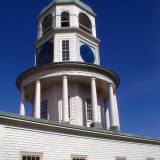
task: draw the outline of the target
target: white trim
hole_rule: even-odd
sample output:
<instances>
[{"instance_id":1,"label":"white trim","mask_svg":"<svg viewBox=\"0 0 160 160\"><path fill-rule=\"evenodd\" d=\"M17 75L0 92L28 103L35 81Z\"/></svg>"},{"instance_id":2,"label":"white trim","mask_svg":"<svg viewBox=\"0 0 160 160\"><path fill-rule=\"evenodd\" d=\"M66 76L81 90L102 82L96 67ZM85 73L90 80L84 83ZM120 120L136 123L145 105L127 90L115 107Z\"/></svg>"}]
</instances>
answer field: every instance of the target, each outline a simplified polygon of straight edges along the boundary
<instances>
[{"instance_id":1,"label":"white trim","mask_svg":"<svg viewBox=\"0 0 160 160\"><path fill-rule=\"evenodd\" d=\"M60 62L64 62L62 59L62 41L69 41L69 61L71 61L71 50L70 52L71 46L71 42L70 44L71 38L61 38L60 41L60 53L59 57L60 55L59 60Z\"/></svg>"},{"instance_id":2,"label":"white trim","mask_svg":"<svg viewBox=\"0 0 160 160\"><path fill-rule=\"evenodd\" d=\"M108 83L114 84L114 82L112 80L105 76L101 74L93 72L81 70L77 70L76 68L72 68L72 69L67 70L69 71L65 71L62 69L63 70L57 69L58 70L53 69L53 70L42 71L40 72L27 77L27 78L23 80L22 85L23 88L25 86L32 82L34 82L38 79L42 79L52 77L56 77L65 75L72 76L82 76L90 78L91 77L95 77L97 79L106 81Z\"/></svg>"}]
</instances>

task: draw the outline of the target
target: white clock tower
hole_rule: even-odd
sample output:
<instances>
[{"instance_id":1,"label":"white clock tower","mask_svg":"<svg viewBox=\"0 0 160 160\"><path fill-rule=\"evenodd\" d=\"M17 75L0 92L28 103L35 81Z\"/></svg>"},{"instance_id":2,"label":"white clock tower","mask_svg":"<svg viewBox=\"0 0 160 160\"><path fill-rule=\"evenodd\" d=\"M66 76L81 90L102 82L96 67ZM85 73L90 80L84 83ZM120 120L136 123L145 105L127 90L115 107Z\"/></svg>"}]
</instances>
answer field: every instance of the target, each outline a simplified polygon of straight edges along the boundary
<instances>
[{"instance_id":1,"label":"white clock tower","mask_svg":"<svg viewBox=\"0 0 160 160\"><path fill-rule=\"evenodd\" d=\"M34 118L38 118L66 123L73 125L106 129L120 130L119 118L116 95L116 90L119 84L119 77L111 70L100 65L99 46L100 41L96 35L96 26L95 21L96 15L90 7L79 0L55 0L42 10L38 18L38 36L35 45L36 52L35 57L35 66L19 75L17 79L17 86L20 90L21 94L20 109L20 115L25 116L25 101L29 101L32 105L33 110L32 111Z\"/></svg>"}]
</instances>

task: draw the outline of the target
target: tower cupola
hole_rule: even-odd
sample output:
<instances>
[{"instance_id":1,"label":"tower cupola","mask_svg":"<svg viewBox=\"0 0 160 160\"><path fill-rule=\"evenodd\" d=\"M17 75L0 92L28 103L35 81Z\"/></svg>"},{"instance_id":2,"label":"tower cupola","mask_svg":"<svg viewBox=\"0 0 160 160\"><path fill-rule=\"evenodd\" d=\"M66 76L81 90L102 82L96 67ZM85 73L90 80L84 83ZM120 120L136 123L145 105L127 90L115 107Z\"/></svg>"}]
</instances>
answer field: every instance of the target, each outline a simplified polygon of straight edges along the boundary
<instances>
[{"instance_id":1,"label":"tower cupola","mask_svg":"<svg viewBox=\"0 0 160 160\"><path fill-rule=\"evenodd\" d=\"M42 10L38 18L38 37L35 45L36 51L36 66L47 64L51 64L57 62L80 62L94 64L100 64L99 51L99 44L100 40L96 36L96 26L95 21L96 15L90 7L79 0L57 0L52 2L46 7Z\"/></svg>"}]
</instances>

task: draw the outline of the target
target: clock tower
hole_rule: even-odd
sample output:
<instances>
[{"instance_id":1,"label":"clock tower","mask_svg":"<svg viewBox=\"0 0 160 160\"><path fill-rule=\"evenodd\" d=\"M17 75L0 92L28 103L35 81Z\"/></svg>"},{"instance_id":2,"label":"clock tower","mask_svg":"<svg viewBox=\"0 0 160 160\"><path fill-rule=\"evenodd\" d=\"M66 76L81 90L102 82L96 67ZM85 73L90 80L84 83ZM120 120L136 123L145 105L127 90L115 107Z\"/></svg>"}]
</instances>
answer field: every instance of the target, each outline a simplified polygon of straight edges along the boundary
<instances>
[{"instance_id":1,"label":"clock tower","mask_svg":"<svg viewBox=\"0 0 160 160\"><path fill-rule=\"evenodd\" d=\"M37 40L35 44L35 48L36 52L35 57L35 66L19 75L17 79L17 86L19 89L21 94L20 105L20 115L26 116L25 107L25 101L29 101L32 105L32 114L34 118L38 118L76 125L86 127L91 127L115 130L119 131L120 127L118 109L116 95L116 90L119 84L119 77L111 70L100 65L99 45L100 41L97 37L96 32L96 22L95 24L96 15L91 8L80 0L55 0L42 10L38 18L38 33Z\"/></svg>"},{"instance_id":2,"label":"clock tower","mask_svg":"<svg viewBox=\"0 0 160 160\"><path fill-rule=\"evenodd\" d=\"M96 26L95 21L96 15L90 7L78 0L56 0L44 9L40 14L38 20L38 37L37 41L35 45L36 49L36 66L43 64L51 64L57 62L79 62L95 64L100 65L99 48L99 44L100 40L96 37Z\"/></svg>"}]
</instances>

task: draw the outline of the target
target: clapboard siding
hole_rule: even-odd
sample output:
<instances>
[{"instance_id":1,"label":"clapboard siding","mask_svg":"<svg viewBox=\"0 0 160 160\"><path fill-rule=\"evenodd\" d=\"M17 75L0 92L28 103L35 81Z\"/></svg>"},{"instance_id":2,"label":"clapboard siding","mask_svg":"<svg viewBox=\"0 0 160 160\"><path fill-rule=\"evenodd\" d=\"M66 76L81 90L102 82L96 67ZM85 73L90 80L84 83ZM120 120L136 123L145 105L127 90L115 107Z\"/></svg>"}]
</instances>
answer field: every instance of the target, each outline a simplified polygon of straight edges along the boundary
<instances>
[{"instance_id":1,"label":"clapboard siding","mask_svg":"<svg viewBox=\"0 0 160 160\"><path fill-rule=\"evenodd\" d=\"M156 158L154 160L160 160L160 146L145 144L136 143L130 142L119 141L115 140L86 137L59 133L47 131L42 131L34 129L28 129L9 126L5 126L5 133L3 149L3 160L17 160L19 157L21 151L32 152L38 152L43 153L44 160L70 160L70 156L74 154L75 155L87 155L89 160L114 160L116 156L125 157L129 160L144 160L148 157Z\"/></svg>"},{"instance_id":2,"label":"clapboard siding","mask_svg":"<svg viewBox=\"0 0 160 160\"><path fill-rule=\"evenodd\" d=\"M76 54L76 37L74 33L73 34L71 33L64 33L66 34L62 33L64 34L56 34L55 37L55 43L54 58L54 62L61 62L62 60L62 40L69 40L70 46L69 45L70 55L70 61L76 61L76 56L75 58Z\"/></svg>"}]
</instances>

